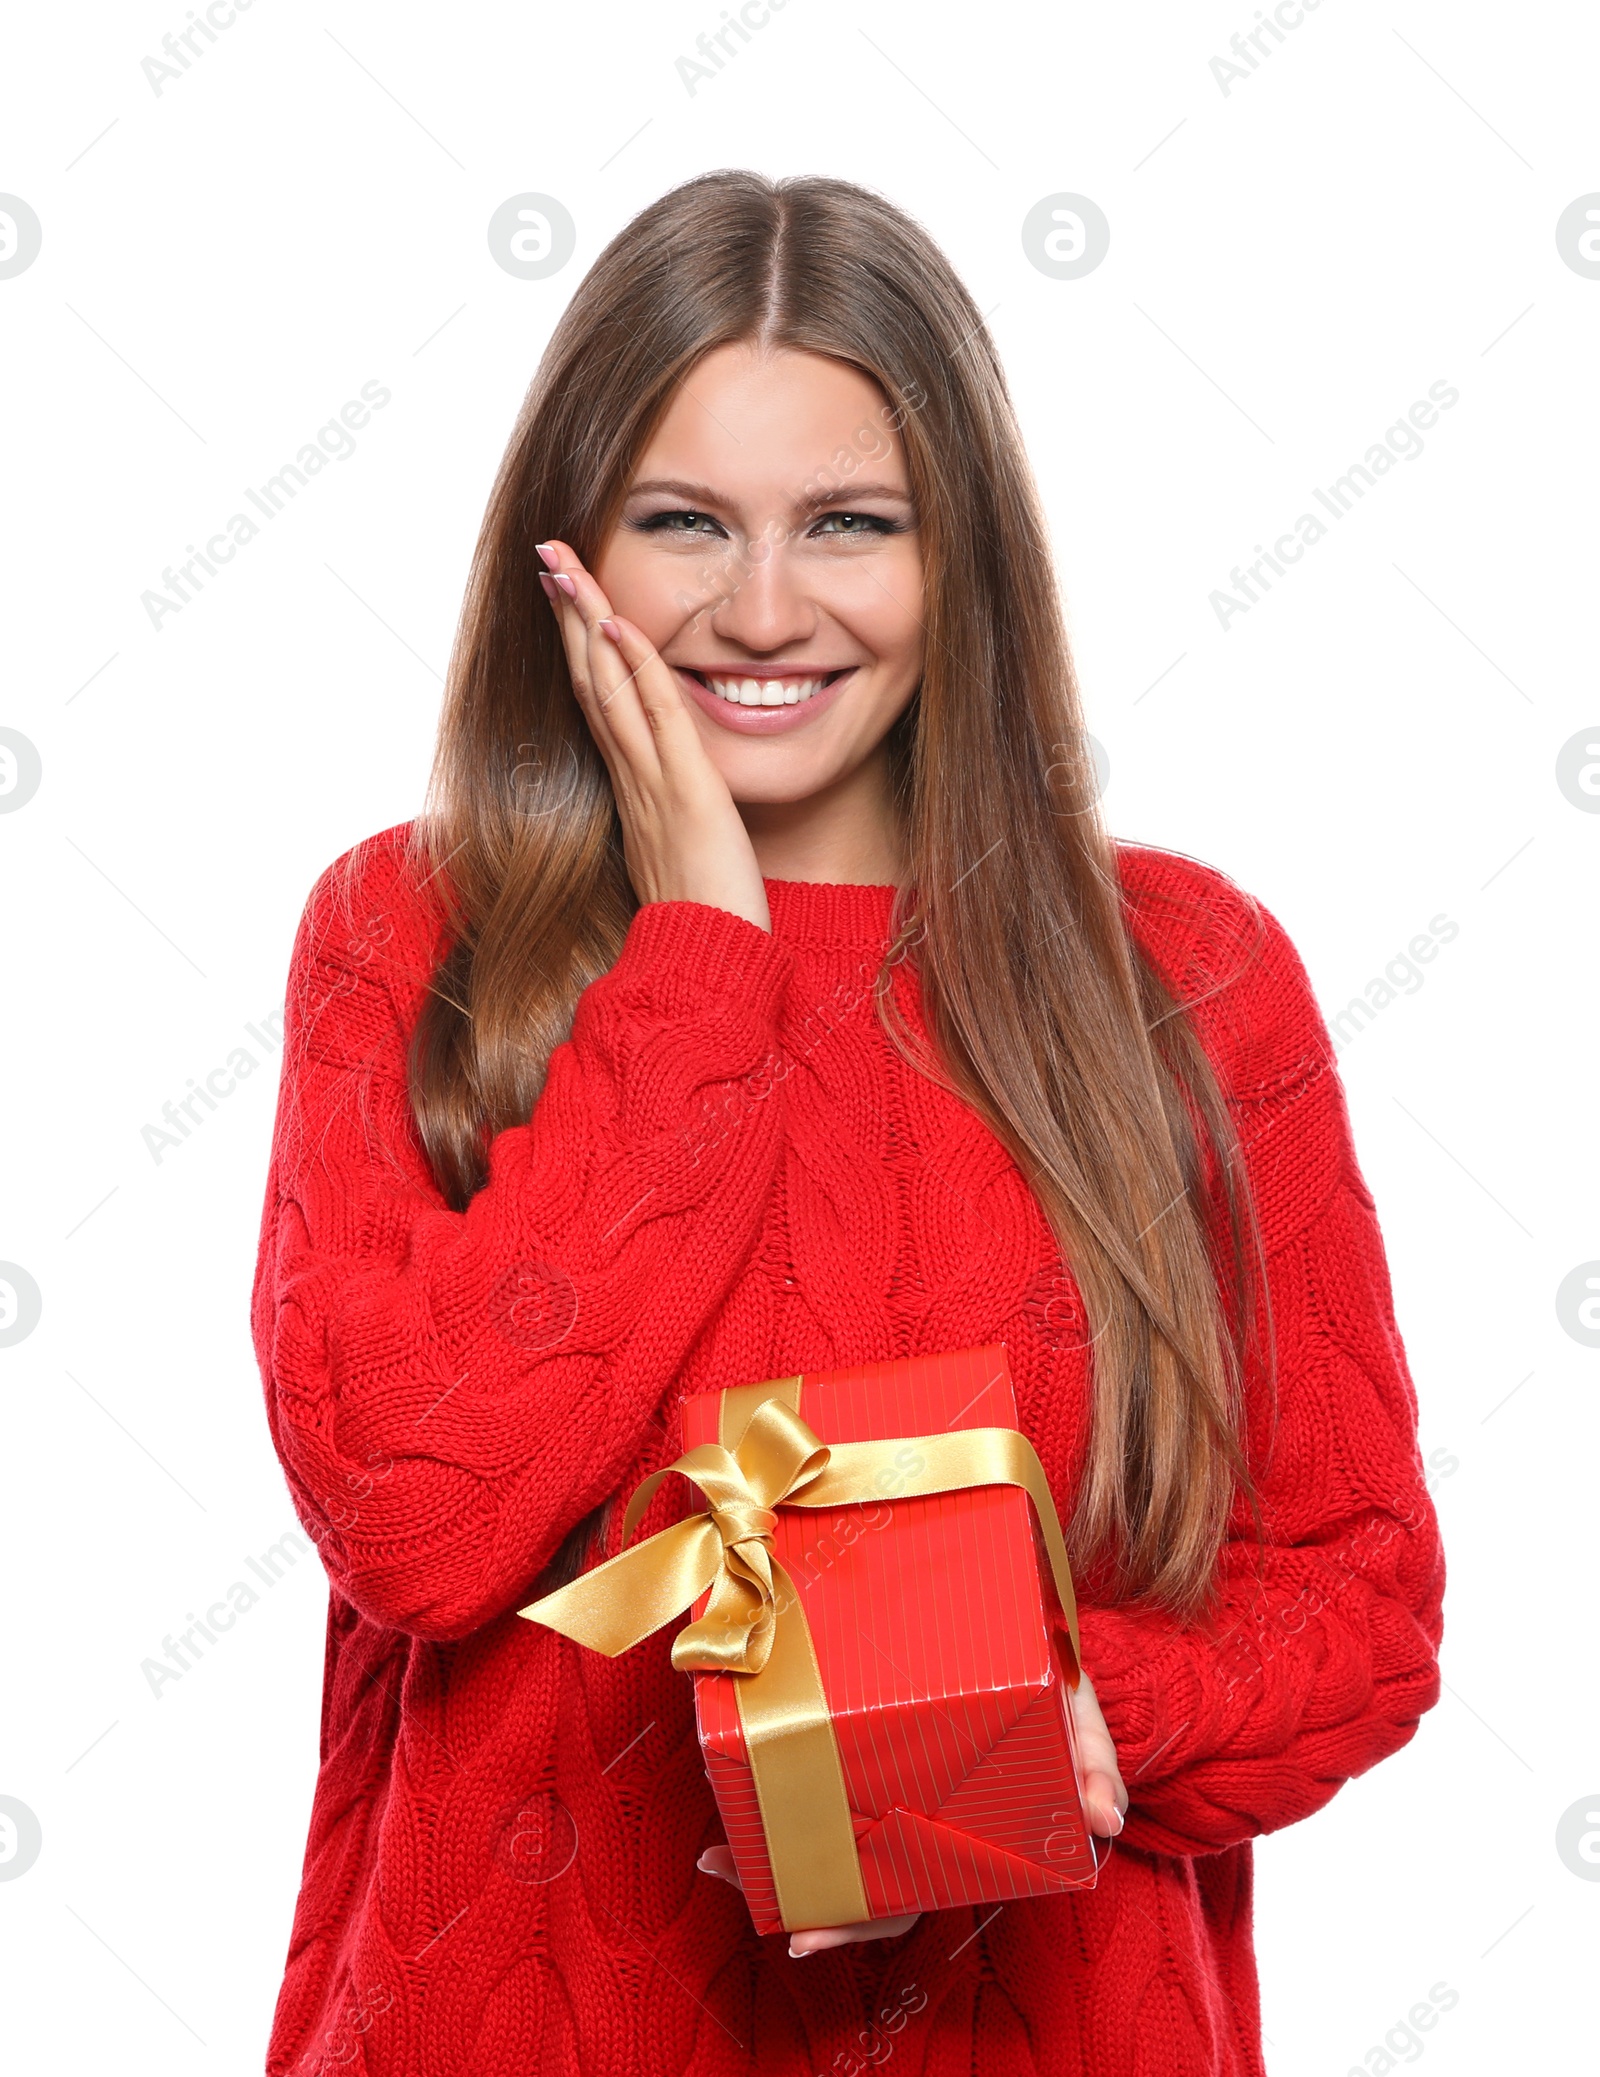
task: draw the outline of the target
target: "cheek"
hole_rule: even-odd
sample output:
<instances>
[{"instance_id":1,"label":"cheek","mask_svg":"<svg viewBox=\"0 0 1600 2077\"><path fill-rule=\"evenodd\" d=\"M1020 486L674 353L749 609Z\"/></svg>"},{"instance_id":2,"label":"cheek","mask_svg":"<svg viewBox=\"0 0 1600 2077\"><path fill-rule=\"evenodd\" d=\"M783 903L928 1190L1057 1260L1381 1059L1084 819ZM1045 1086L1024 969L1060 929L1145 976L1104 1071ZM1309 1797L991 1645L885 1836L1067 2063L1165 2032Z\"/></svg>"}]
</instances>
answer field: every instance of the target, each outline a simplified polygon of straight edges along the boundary
<instances>
[{"instance_id":1,"label":"cheek","mask_svg":"<svg viewBox=\"0 0 1600 2077\"><path fill-rule=\"evenodd\" d=\"M920 670L924 644L924 598L920 557L910 548L883 559L883 566L874 572L861 603L864 637L885 660L912 671Z\"/></svg>"},{"instance_id":2,"label":"cheek","mask_svg":"<svg viewBox=\"0 0 1600 2077\"><path fill-rule=\"evenodd\" d=\"M678 595L691 583L691 573L680 565L680 557L663 553L644 540L623 535L612 538L591 565L591 573L615 611L635 624L658 647L671 638L685 617Z\"/></svg>"},{"instance_id":3,"label":"cheek","mask_svg":"<svg viewBox=\"0 0 1600 2077\"><path fill-rule=\"evenodd\" d=\"M920 555L910 545L863 560L859 566L837 568L827 593L821 594L830 611L861 643L886 664L914 671L920 667L924 639L923 588Z\"/></svg>"}]
</instances>

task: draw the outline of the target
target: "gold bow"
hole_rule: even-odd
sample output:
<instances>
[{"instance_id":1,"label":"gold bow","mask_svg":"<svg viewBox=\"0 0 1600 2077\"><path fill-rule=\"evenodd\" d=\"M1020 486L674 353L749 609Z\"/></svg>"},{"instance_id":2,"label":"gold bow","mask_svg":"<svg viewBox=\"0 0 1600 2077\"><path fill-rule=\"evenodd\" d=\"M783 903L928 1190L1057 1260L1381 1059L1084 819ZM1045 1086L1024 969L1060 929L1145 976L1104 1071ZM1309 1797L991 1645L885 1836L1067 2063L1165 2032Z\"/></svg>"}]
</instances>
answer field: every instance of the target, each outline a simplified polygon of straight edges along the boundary
<instances>
[{"instance_id":1,"label":"gold bow","mask_svg":"<svg viewBox=\"0 0 1600 2077\"><path fill-rule=\"evenodd\" d=\"M688 1608L710 1586L705 1614L679 1631L671 1652L675 1669L740 1674L735 1692L785 1930L857 1923L870 1916L836 1739L808 1624L793 1582L772 1549L777 1506L833 1507L1002 1482L1022 1486L1033 1498L1072 1647L1069 1685L1078 1685L1079 1639L1070 1570L1056 1510L1037 1453L1019 1430L991 1427L844 1444L825 1445L781 1394L799 1395L798 1377L724 1393L724 1435L730 1409L756 1403L735 1445L701 1444L643 1480L631 1496L621 1528L624 1545L663 1478L676 1471L696 1483L710 1504L706 1511L685 1518L517 1612L608 1656L617 1656Z\"/></svg>"}]
</instances>

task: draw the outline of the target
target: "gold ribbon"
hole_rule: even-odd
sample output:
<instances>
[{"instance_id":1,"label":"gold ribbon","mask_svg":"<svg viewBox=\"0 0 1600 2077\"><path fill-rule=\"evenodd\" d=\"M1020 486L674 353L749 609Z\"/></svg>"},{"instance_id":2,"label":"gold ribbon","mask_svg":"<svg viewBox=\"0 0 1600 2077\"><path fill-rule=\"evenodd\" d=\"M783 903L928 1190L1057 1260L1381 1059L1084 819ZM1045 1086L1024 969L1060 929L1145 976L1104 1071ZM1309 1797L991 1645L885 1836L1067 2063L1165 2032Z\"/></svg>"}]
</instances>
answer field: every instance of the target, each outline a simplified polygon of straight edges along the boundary
<instances>
[{"instance_id":1,"label":"gold ribbon","mask_svg":"<svg viewBox=\"0 0 1600 2077\"><path fill-rule=\"evenodd\" d=\"M1001 1483L1023 1487L1034 1503L1072 1648L1068 1685L1077 1687L1081 1662L1075 1600L1060 1524L1039 1457L1020 1430L988 1427L851 1443L824 1444L797 1412L799 1377L723 1392L720 1443L699 1445L641 1481L630 1498L621 1529L624 1545L664 1477L679 1472L700 1488L709 1505L517 1612L613 1658L682 1613L709 1587L705 1614L679 1631L671 1648L674 1668L742 1674L735 1690L784 1930L857 1923L870 1917L836 1738L809 1629L795 1585L771 1547L777 1506L834 1507Z\"/></svg>"}]
</instances>

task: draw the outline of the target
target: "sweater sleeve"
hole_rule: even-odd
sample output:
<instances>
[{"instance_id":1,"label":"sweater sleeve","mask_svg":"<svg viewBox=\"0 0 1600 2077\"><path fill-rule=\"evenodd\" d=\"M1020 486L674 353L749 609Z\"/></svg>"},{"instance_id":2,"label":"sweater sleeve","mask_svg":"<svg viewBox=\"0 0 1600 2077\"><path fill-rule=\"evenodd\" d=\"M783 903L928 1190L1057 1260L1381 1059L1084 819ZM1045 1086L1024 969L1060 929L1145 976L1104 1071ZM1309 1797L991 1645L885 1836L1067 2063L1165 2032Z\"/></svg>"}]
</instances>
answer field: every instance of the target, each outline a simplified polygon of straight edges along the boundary
<instances>
[{"instance_id":1,"label":"sweater sleeve","mask_svg":"<svg viewBox=\"0 0 1600 2077\"><path fill-rule=\"evenodd\" d=\"M358 1610L385 1626L436 1639L460 1638L523 1602L567 1532L613 1490L637 1456L658 1401L754 1246L780 1144L780 1091L769 1073L790 953L767 932L730 912L690 901L647 904L634 914L616 964L581 993L568 1038L554 1048L531 1119L492 1140L487 1183L461 1212L447 1208L420 1148L407 1093L408 1037L430 973L432 942L392 861L351 891L336 866L312 890L291 955L282 1076L251 1315L272 1433L300 1521L317 1543L332 1584Z\"/></svg>"},{"instance_id":2,"label":"sweater sleeve","mask_svg":"<svg viewBox=\"0 0 1600 2077\"><path fill-rule=\"evenodd\" d=\"M1303 964L1276 918L1257 903L1260 935L1234 981L1210 992L1196 1023L1231 1103L1262 1225L1278 1361L1276 1433L1259 1379L1247 1371L1248 1447L1264 1517L1264 1552L1241 1502L1223 1552L1219 1612L1203 1627L1127 1606L1081 1610L1083 1656L1116 1744L1131 1802L1122 1839L1131 1847L1180 1856L1218 1850L1312 1814L1347 1780L1403 1746L1437 1696L1444 1570L1438 1527L1417 1448L1417 1402L1397 1321L1376 1209L1357 1162L1333 1048Z\"/></svg>"}]
</instances>

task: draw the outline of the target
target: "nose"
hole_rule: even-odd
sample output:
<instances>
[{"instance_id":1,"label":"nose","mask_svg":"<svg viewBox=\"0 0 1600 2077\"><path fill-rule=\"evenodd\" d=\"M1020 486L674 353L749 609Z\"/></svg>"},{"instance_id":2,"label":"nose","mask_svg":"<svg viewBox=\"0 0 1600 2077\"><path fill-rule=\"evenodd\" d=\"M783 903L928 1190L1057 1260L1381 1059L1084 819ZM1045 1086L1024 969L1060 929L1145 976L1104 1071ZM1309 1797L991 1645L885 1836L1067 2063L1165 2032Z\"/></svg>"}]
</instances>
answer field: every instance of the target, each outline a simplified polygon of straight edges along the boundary
<instances>
[{"instance_id":1,"label":"nose","mask_svg":"<svg viewBox=\"0 0 1600 2077\"><path fill-rule=\"evenodd\" d=\"M815 601L809 598L784 542L756 541L733 577L733 582L709 617L711 632L755 655L772 654L804 643L817 631L818 613Z\"/></svg>"}]
</instances>

